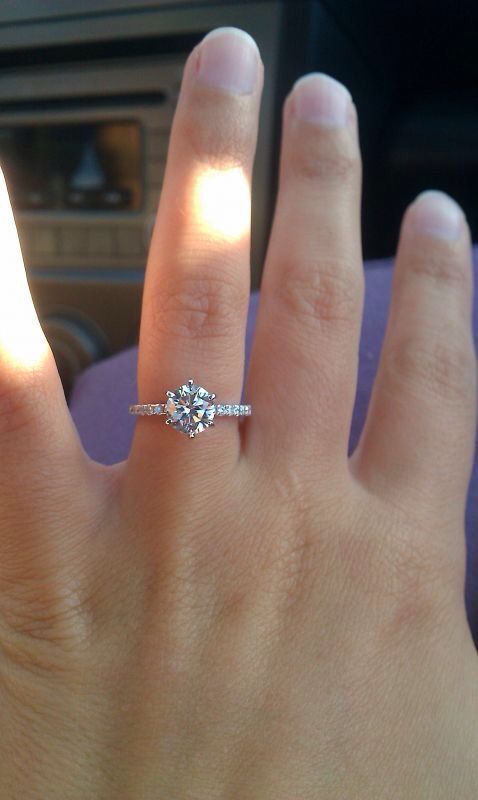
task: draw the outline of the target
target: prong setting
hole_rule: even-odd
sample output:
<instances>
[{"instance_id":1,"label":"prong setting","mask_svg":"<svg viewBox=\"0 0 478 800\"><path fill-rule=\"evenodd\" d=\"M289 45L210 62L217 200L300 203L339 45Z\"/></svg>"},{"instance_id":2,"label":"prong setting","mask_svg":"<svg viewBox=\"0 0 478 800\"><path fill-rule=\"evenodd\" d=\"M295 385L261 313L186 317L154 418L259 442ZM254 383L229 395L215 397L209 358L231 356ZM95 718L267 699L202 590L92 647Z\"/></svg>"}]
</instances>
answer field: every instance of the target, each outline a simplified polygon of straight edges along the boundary
<instances>
[{"instance_id":1,"label":"prong setting","mask_svg":"<svg viewBox=\"0 0 478 800\"><path fill-rule=\"evenodd\" d=\"M165 404L166 421L170 426L192 438L210 427L215 415L216 409L210 397L210 393L203 387L196 384L191 377L187 382L173 390L166 391L168 400Z\"/></svg>"},{"instance_id":2,"label":"prong setting","mask_svg":"<svg viewBox=\"0 0 478 800\"><path fill-rule=\"evenodd\" d=\"M163 403L135 404L129 406L129 413L142 416L159 415L165 415L165 424L185 434L190 438L195 438L198 434L210 427L215 427L215 416L237 417L242 418L251 415L251 406L246 404L215 403L216 394L197 384L191 378L175 389L166 391L167 402Z\"/></svg>"}]
</instances>

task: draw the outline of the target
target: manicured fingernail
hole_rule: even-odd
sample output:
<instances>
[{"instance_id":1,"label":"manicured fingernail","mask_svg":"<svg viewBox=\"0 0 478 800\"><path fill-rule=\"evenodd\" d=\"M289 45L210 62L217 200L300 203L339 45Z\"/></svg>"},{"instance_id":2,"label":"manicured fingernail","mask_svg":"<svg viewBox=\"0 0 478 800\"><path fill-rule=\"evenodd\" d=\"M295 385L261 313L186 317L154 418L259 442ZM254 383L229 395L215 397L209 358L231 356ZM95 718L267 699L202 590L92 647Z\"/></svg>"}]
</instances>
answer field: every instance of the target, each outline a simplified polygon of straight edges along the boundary
<instances>
[{"instance_id":1,"label":"manicured fingernail","mask_svg":"<svg viewBox=\"0 0 478 800\"><path fill-rule=\"evenodd\" d=\"M461 208L451 197L441 191L429 190L418 195L411 207L411 220L414 228L420 232L446 240L453 240L457 238L460 232L464 216Z\"/></svg>"},{"instance_id":2,"label":"manicured fingernail","mask_svg":"<svg viewBox=\"0 0 478 800\"><path fill-rule=\"evenodd\" d=\"M351 101L351 96L346 87L333 78L322 73L311 73L302 77L293 86L293 97L294 109L297 116L304 121L328 127L340 127L346 125L348 118L348 113Z\"/></svg>"},{"instance_id":3,"label":"manicured fingernail","mask_svg":"<svg viewBox=\"0 0 478 800\"><path fill-rule=\"evenodd\" d=\"M260 60L258 48L253 38L243 30L230 27L222 27L214 30L207 34L199 45L199 55L197 67L197 75L200 80L213 87L222 89L239 95L252 93L257 80Z\"/></svg>"}]
</instances>

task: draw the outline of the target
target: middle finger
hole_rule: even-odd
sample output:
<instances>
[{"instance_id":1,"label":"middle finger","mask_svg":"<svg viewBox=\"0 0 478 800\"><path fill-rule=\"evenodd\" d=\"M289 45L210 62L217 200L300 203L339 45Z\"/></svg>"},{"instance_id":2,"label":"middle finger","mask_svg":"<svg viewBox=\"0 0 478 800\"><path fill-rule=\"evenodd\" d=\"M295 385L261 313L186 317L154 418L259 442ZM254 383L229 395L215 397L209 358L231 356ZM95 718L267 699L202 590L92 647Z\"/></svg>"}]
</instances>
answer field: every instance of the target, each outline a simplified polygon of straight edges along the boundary
<instances>
[{"instance_id":1,"label":"middle finger","mask_svg":"<svg viewBox=\"0 0 478 800\"><path fill-rule=\"evenodd\" d=\"M298 81L284 107L279 194L261 287L261 297L246 392L247 402L253 404L254 414L248 421L244 450L255 449L276 459L278 447L290 459L295 453L301 464L308 453L315 465L319 456L324 467L340 458L343 466L347 466L347 446L355 390L363 289L360 219L361 164L358 144L356 112L348 91L335 80L321 74L311 74Z\"/></svg>"}]
</instances>

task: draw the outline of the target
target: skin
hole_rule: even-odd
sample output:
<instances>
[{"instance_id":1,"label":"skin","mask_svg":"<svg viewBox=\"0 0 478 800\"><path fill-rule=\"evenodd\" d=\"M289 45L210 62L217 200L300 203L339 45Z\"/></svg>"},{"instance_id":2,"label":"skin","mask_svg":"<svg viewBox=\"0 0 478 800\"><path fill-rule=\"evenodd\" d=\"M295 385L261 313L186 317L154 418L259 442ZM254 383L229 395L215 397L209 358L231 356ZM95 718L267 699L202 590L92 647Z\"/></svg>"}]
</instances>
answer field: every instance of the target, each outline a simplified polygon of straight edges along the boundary
<instances>
[{"instance_id":1,"label":"skin","mask_svg":"<svg viewBox=\"0 0 478 800\"><path fill-rule=\"evenodd\" d=\"M31 303L8 199L0 202L0 214L10 241L0 278L0 800L60 798L67 800L345 800L473 800L478 794L478 660L466 619L463 595L465 563L464 506L473 455L476 406L476 362L470 326L471 293L470 234L464 215L455 241L424 233L416 223L424 197L406 209L400 232L390 317L367 423L357 450L348 461L347 446L355 389L363 284L360 235L360 159L355 108L351 104L345 129L299 121L292 91L284 106L280 188L264 271L256 335L244 394L254 413L242 424L228 418L192 440L164 426L164 417L139 418L129 459L108 469L90 461L81 448L64 399L59 378ZM148 259L139 351L139 402L154 402L191 376L225 400L240 398L244 358L243 340L249 290L248 233L232 241L206 230L192 201L194 176L200 168L240 166L250 176L256 139L263 65L253 93L238 95L207 85L197 77L200 44L187 62L172 134L166 177ZM12 333L19 314L37 361L15 354L24 339Z\"/></svg>"}]
</instances>

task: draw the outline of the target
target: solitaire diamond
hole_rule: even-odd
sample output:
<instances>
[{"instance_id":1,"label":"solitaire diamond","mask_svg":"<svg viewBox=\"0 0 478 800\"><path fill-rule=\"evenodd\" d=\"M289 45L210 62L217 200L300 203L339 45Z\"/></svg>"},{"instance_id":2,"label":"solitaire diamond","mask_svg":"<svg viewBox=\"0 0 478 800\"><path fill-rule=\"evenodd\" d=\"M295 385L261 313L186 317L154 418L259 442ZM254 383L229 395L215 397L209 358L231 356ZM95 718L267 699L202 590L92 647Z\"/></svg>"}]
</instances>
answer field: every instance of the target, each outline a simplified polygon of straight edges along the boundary
<instances>
[{"instance_id":1,"label":"solitaire diamond","mask_svg":"<svg viewBox=\"0 0 478 800\"><path fill-rule=\"evenodd\" d=\"M190 379L187 384L182 385L173 391L166 392L168 398L164 409L167 416L166 423L193 438L208 427L213 426L216 408L213 402L215 395L195 383Z\"/></svg>"}]
</instances>

